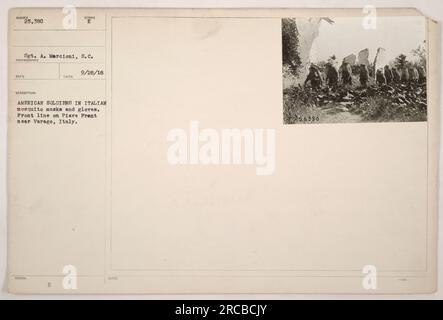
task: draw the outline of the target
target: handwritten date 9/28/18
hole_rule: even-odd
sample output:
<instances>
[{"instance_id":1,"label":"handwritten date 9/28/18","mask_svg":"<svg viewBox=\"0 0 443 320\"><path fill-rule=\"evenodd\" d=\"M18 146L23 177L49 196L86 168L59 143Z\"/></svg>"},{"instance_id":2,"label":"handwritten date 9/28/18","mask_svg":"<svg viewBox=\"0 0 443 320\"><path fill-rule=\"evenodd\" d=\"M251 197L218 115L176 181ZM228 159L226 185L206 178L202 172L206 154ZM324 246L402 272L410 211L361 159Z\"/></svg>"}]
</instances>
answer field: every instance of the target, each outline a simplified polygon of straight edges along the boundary
<instances>
[{"instance_id":1,"label":"handwritten date 9/28/18","mask_svg":"<svg viewBox=\"0 0 443 320\"><path fill-rule=\"evenodd\" d=\"M103 76L104 74L104 70L100 69L84 69L82 70L81 71L81 76Z\"/></svg>"}]
</instances>

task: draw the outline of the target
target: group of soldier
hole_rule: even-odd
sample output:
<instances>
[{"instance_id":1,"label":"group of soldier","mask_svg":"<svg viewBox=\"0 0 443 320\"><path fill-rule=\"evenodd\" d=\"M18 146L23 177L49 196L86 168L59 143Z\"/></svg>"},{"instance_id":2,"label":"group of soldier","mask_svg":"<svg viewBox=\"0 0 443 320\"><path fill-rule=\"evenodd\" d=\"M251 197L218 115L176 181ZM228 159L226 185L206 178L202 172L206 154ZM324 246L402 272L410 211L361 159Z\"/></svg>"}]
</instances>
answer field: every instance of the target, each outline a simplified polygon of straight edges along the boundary
<instances>
[{"instance_id":1,"label":"group of soldier","mask_svg":"<svg viewBox=\"0 0 443 320\"><path fill-rule=\"evenodd\" d=\"M319 68L313 64L310 65L309 72L303 86L306 86L309 82L313 89L322 88L324 81L329 88L336 88L340 85L345 87L349 87L353 84L352 69L350 64L344 60L338 70L330 61L325 66L323 75ZM399 68L387 65L377 69L375 73L375 83L380 86L389 85L396 83L408 83L412 82L419 83L426 83L426 72L423 66L417 67L412 66ZM360 64L357 68L357 73L359 77L360 87L367 87L371 76L367 64Z\"/></svg>"}]
</instances>

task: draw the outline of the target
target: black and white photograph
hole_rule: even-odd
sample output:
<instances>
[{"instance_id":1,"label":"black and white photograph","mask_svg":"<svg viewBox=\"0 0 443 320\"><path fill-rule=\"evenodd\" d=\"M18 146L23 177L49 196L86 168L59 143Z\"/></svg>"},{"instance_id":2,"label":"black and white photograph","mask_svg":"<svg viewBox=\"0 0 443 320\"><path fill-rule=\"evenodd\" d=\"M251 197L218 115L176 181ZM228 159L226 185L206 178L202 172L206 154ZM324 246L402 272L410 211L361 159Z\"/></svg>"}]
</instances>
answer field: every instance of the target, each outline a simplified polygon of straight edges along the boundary
<instances>
[{"instance_id":1,"label":"black and white photograph","mask_svg":"<svg viewBox=\"0 0 443 320\"><path fill-rule=\"evenodd\" d=\"M421 17L375 17L371 19L352 17L324 17L320 18L282 18L283 112L283 124L314 123L402 122L410 122L427 121L427 46L425 34L425 20Z\"/></svg>"}]
</instances>

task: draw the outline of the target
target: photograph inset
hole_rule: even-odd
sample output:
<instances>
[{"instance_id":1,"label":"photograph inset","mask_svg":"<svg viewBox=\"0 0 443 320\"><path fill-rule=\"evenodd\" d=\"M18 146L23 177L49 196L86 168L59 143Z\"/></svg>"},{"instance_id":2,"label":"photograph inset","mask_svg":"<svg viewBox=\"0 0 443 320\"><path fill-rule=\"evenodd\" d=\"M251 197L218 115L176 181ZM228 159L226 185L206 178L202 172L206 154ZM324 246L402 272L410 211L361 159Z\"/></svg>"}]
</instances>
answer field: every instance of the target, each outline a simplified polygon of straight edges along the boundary
<instances>
[{"instance_id":1,"label":"photograph inset","mask_svg":"<svg viewBox=\"0 0 443 320\"><path fill-rule=\"evenodd\" d=\"M427 57L425 34L425 21L423 17L378 17L373 28L365 28L361 18L338 18L326 17L322 18L282 18L283 110L283 124L310 123L396 122L427 121L426 63Z\"/></svg>"}]
</instances>

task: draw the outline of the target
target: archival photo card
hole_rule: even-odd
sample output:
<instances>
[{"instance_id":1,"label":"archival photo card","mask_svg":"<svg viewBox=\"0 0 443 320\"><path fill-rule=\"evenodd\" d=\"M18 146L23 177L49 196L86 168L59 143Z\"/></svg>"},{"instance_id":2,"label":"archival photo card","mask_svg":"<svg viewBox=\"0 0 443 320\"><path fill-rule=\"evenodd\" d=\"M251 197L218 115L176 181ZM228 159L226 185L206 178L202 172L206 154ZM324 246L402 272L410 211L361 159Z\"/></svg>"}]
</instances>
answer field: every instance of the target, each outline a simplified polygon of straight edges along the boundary
<instances>
[{"instance_id":1,"label":"archival photo card","mask_svg":"<svg viewBox=\"0 0 443 320\"><path fill-rule=\"evenodd\" d=\"M358 9L198 9L66 8L16 8L9 11L8 71L8 291L17 294L260 294L314 293L367 294L404 294L433 293L437 287L437 221L438 191L440 35L438 23L413 9L377 9L373 16Z\"/></svg>"}]
</instances>

